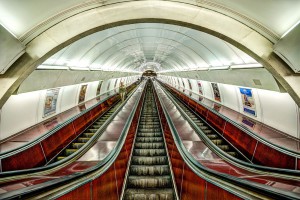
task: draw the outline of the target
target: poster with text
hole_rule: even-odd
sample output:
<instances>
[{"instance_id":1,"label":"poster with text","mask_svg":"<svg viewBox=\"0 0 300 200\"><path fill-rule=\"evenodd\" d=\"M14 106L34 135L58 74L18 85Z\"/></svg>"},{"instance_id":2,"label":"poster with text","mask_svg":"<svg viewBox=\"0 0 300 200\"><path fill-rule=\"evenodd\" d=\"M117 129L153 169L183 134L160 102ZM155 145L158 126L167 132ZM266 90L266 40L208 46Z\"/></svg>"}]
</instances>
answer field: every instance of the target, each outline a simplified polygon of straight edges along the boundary
<instances>
[{"instance_id":1,"label":"poster with text","mask_svg":"<svg viewBox=\"0 0 300 200\"><path fill-rule=\"evenodd\" d=\"M189 90L189 96L192 96L192 86L190 80L188 78Z\"/></svg>"},{"instance_id":2,"label":"poster with text","mask_svg":"<svg viewBox=\"0 0 300 200\"><path fill-rule=\"evenodd\" d=\"M43 117L46 117L55 113L56 113L57 100L59 92L59 88L54 88L56 89L49 89L46 91L46 95L44 107L44 112Z\"/></svg>"},{"instance_id":3,"label":"poster with text","mask_svg":"<svg viewBox=\"0 0 300 200\"><path fill-rule=\"evenodd\" d=\"M87 89L87 85L81 85L80 91L79 94L78 104L84 102L85 98L86 91Z\"/></svg>"},{"instance_id":4,"label":"poster with text","mask_svg":"<svg viewBox=\"0 0 300 200\"><path fill-rule=\"evenodd\" d=\"M211 83L213 91L214 97L215 100L221 102L221 98L220 91L218 87L218 84L216 83Z\"/></svg>"},{"instance_id":5,"label":"poster with text","mask_svg":"<svg viewBox=\"0 0 300 200\"><path fill-rule=\"evenodd\" d=\"M246 113L256 116L256 109L255 102L253 96L252 91L251 89L243 88L238 88L240 89L241 97L242 97L243 111Z\"/></svg>"}]
</instances>

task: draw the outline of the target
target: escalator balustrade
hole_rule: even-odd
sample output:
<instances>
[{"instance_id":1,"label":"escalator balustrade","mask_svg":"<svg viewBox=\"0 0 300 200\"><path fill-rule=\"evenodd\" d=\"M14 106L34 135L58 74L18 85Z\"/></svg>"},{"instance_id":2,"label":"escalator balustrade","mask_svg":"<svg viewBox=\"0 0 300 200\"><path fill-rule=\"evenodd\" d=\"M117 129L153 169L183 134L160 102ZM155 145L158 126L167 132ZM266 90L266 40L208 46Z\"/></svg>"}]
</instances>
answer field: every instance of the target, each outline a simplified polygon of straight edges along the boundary
<instances>
[{"instance_id":1,"label":"escalator balustrade","mask_svg":"<svg viewBox=\"0 0 300 200\"><path fill-rule=\"evenodd\" d=\"M151 199L168 200L175 199L175 195L169 163L163 137L157 110L154 98L152 85L148 82L146 89L145 99L141 115L133 150L132 157L127 178L126 188L124 194L124 200L130 200Z\"/></svg>"}]
</instances>

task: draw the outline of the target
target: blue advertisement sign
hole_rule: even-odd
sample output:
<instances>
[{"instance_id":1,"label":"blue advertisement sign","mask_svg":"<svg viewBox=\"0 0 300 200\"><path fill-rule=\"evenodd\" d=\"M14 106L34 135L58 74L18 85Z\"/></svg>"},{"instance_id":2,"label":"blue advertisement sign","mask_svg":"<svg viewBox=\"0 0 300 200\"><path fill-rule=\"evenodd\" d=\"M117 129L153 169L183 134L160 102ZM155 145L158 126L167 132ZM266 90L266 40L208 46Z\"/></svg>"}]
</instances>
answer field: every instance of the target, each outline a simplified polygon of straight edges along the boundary
<instances>
[{"instance_id":1,"label":"blue advertisement sign","mask_svg":"<svg viewBox=\"0 0 300 200\"><path fill-rule=\"evenodd\" d=\"M243 107L243 111L246 113L256 116L256 110L255 101L253 97L253 94L251 89L243 88L239 88L240 90L241 95L242 99Z\"/></svg>"}]
</instances>

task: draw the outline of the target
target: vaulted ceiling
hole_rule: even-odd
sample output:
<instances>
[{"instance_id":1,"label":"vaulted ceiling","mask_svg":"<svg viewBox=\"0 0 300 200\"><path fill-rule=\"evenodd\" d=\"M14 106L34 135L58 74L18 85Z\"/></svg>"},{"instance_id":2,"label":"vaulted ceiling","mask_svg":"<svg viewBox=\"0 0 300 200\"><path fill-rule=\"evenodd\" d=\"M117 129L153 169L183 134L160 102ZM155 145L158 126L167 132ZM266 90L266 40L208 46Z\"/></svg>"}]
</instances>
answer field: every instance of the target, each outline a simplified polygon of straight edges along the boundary
<instances>
[{"instance_id":1,"label":"vaulted ceiling","mask_svg":"<svg viewBox=\"0 0 300 200\"><path fill-rule=\"evenodd\" d=\"M152 69L156 71L178 71L196 69L206 69L212 67L227 67L231 65L239 65L256 63L256 61L238 49L226 42L220 39L202 32L180 26L154 23L142 23L138 24L126 25L108 29L93 34L81 39L66 47L45 61L41 67L56 68L70 67L76 69L86 69L84 68L117 71L132 71L141 72L147 69Z\"/></svg>"}]
</instances>

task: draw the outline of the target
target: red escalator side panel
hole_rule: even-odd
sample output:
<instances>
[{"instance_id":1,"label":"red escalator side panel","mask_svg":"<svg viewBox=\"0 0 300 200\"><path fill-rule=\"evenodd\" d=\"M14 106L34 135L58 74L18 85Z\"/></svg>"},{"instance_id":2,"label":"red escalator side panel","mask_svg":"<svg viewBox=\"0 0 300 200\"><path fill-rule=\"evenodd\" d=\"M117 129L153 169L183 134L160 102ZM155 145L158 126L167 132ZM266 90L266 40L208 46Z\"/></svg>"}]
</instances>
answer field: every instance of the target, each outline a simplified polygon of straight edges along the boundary
<instances>
[{"instance_id":1,"label":"red escalator side panel","mask_svg":"<svg viewBox=\"0 0 300 200\"><path fill-rule=\"evenodd\" d=\"M296 158L283 153L278 151L277 150L270 147L259 142L256 149L255 154L253 158L253 163L257 164L261 164L266 165L271 167L282 168L291 169L295 169L296 167Z\"/></svg>"},{"instance_id":2,"label":"red escalator side panel","mask_svg":"<svg viewBox=\"0 0 300 200\"><path fill-rule=\"evenodd\" d=\"M219 133L223 133L223 130L226 123L226 121L222 118L215 114L210 111L208 111L207 120Z\"/></svg>"},{"instance_id":3,"label":"red escalator side panel","mask_svg":"<svg viewBox=\"0 0 300 200\"><path fill-rule=\"evenodd\" d=\"M73 125L74 124L70 123L53 134L41 142L43 148L47 159L48 161L54 157L56 155L67 145L76 137L76 135L74 131Z\"/></svg>"},{"instance_id":4,"label":"red escalator side panel","mask_svg":"<svg viewBox=\"0 0 300 200\"><path fill-rule=\"evenodd\" d=\"M206 199L213 199L218 200L216 199L229 200L239 200L243 199L231 193L212 184L207 182L207 188L206 195Z\"/></svg>"},{"instance_id":5,"label":"red escalator side panel","mask_svg":"<svg viewBox=\"0 0 300 200\"><path fill-rule=\"evenodd\" d=\"M1 160L2 168L2 172L16 170L27 169L39 166L45 165L47 163L46 162L42 148L40 144L41 143L38 143L30 148L21 152L10 157L5 158Z\"/></svg>"},{"instance_id":6,"label":"red escalator side panel","mask_svg":"<svg viewBox=\"0 0 300 200\"><path fill-rule=\"evenodd\" d=\"M119 199L116 184L115 174L114 165L112 165L108 170L99 177L92 181L93 195L93 199L100 199L111 200L115 200Z\"/></svg>"},{"instance_id":7,"label":"red escalator side panel","mask_svg":"<svg viewBox=\"0 0 300 200\"><path fill-rule=\"evenodd\" d=\"M253 138L239 129L233 125L229 123L226 123L226 124L223 135L226 139L244 154L247 158L251 160L257 143L257 140Z\"/></svg>"},{"instance_id":8,"label":"red escalator side panel","mask_svg":"<svg viewBox=\"0 0 300 200\"><path fill-rule=\"evenodd\" d=\"M181 199L184 200L196 199L203 200L205 199L205 187L206 181L197 176L196 177L194 173L185 163L184 168L182 180L182 184Z\"/></svg>"}]
</instances>

